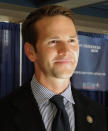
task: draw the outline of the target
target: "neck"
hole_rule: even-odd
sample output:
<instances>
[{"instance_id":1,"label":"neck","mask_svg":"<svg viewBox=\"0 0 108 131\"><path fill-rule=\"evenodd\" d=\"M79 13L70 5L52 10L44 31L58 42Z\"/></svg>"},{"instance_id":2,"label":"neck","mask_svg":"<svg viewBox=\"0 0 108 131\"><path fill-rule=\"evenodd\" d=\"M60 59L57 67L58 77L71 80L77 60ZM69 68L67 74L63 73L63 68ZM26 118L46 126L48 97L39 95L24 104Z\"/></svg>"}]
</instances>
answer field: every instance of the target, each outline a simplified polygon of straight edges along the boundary
<instances>
[{"instance_id":1,"label":"neck","mask_svg":"<svg viewBox=\"0 0 108 131\"><path fill-rule=\"evenodd\" d=\"M45 87L52 91L53 93L58 94L62 93L63 92L68 88L70 81L70 79L64 79L56 78L52 77L40 76L35 73L35 74L37 81Z\"/></svg>"}]
</instances>

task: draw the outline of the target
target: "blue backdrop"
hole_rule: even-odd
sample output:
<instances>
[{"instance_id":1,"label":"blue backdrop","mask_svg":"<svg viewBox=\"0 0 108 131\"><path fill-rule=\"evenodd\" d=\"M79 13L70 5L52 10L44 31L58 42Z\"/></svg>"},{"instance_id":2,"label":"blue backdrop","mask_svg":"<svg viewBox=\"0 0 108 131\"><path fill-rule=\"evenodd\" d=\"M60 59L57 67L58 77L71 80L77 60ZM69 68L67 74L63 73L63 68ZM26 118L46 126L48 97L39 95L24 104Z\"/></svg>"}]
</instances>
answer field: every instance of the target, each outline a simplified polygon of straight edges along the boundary
<instances>
[{"instance_id":1,"label":"blue backdrop","mask_svg":"<svg viewBox=\"0 0 108 131\"><path fill-rule=\"evenodd\" d=\"M79 40L80 48L79 60L78 65L73 76L72 75L71 81L75 88L79 89L83 94L87 95L98 102L103 104L108 105L107 101L107 97L108 93L107 94L108 88L108 63L107 59L108 55L108 35L99 34L83 32L78 32L78 36Z\"/></svg>"}]
</instances>

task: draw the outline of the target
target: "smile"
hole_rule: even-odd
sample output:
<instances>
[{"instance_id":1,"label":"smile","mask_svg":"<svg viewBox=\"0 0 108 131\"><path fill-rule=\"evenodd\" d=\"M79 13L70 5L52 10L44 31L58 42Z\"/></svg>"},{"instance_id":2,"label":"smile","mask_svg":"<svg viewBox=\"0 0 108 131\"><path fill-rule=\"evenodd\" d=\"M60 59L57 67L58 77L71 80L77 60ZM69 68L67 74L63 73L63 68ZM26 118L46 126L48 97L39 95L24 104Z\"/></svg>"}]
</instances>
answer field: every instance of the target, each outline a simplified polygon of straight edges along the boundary
<instances>
[{"instance_id":1,"label":"smile","mask_svg":"<svg viewBox=\"0 0 108 131\"><path fill-rule=\"evenodd\" d=\"M69 64L73 61L72 60L64 59L62 60L58 60L54 61L54 63L58 63L65 64Z\"/></svg>"}]
</instances>

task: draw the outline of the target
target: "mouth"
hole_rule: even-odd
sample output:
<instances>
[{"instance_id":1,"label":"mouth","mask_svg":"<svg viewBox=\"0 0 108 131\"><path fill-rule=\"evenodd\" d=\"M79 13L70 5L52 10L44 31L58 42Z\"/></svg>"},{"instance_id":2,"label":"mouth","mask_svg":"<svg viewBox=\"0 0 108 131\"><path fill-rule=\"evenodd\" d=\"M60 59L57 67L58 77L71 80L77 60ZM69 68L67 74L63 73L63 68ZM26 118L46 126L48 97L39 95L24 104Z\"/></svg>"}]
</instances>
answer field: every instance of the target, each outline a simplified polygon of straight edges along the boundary
<instances>
[{"instance_id":1,"label":"mouth","mask_svg":"<svg viewBox=\"0 0 108 131\"><path fill-rule=\"evenodd\" d=\"M68 64L72 63L72 60L68 59L62 59L58 60L55 60L54 63L61 64Z\"/></svg>"}]
</instances>

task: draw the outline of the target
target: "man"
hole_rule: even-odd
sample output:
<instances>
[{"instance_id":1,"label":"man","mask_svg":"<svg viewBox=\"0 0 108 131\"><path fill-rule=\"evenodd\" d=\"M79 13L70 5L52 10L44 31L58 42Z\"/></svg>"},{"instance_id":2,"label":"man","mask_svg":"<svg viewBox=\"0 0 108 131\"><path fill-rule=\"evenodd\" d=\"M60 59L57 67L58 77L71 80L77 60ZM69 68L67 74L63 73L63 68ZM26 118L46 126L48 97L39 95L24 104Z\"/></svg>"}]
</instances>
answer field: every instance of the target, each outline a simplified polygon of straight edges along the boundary
<instances>
[{"instance_id":1,"label":"man","mask_svg":"<svg viewBox=\"0 0 108 131\"><path fill-rule=\"evenodd\" d=\"M57 125L57 131L107 131L107 120L106 122L107 115L105 107L94 102L90 100L86 97L82 95L77 91L73 88L70 82L70 78L72 75L77 65L79 53L79 47L76 29L75 29L73 16L72 11L60 6L52 5L50 6L46 6L36 10L31 13L25 20L22 27L22 32L24 41L24 45L25 53L29 60L33 62L35 69L35 73L31 81L23 86L19 88L0 102L0 117L2 121L1 123L2 131L45 131L56 131L55 127L59 122L60 129ZM61 116L58 112L59 111L61 112L53 102L52 97L54 96L62 96L63 100L64 108L65 112L66 120L67 121L59 119L53 127L53 124L55 119L57 115ZM66 122L69 126L64 127ZM61 102L58 103L61 104ZM61 123L64 122L64 124Z\"/></svg>"}]
</instances>

